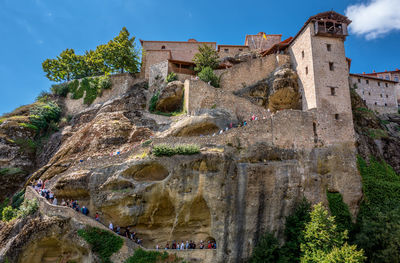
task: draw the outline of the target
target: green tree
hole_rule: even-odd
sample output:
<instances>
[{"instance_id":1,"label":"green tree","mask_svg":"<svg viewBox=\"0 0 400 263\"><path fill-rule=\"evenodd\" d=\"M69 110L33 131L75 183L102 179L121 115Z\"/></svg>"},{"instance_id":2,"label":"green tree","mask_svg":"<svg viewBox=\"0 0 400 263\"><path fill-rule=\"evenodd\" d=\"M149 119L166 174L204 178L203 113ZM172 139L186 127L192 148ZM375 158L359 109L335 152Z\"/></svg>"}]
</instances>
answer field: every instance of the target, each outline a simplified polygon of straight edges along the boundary
<instances>
[{"instance_id":1,"label":"green tree","mask_svg":"<svg viewBox=\"0 0 400 263\"><path fill-rule=\"evenodd\" d=\"M304 242L304 232L305 226L310 220L311 204L304 197L301 202L297 204L295 210L291 215L286 218L285 229L285 243L281 249L281 253L280 262L299 262L301 254L300 248L300 244Z\"/></svg>"},{"instance_id":2,"label":"green tree","mask_svg":"<svg viewBox=\"0 0 400 263\"><path fill-rule=\"evenodd\" d=\"M301 250L303 254L301 258L301 263L333 263L333 262L337 263L341 262L346 263L355 263L362 262L366 259L363 254L363 250L357 250L356 245L350 246L344 241L348 239L347 230L340 232L337 228L334 217L330 216L327 210L320 204L315 205L310 215L312 220L306 225L304 232L304 243L301 244Z\"/></svg>"},{"instance_id":3,"label":"green tree","mask_svg":"<svg viewBox=\"0 0 400 263\"><path fill-rule=\"evenodd\" d=\"M271 233L267 232L257 241L257 242L256 246L253 251L252 255L249 261L249 263L259 263L278 262L280 253L280 249L279 244L277 240Z\"/></svg>"},{"instance_id":4,"label":"green tree","mask_svg":"<svg viewBox=\"0 0 400 263\"><path fill-rule=\"evenodd\" d=\"M201 72L198 73L198 77L203 81L208 83L213 86L217 88L219 87L219 80L218 75L217 77L213 71L213 69L209 67L204 67Z\"/></svg>"},{"instance_id":5,"label":"green tree","mask_svg":"<svg viewBox=\"0 0 400 263\"><path fill-rule=\"evenodd\" d=\"M132 73L138 72L140 63L139 58L139 53L134 42L135 41L135 37L130 38L130 34L124 26L118 35L106 45L99 48L104 56L106 64L110 66L114 71L122 73L126 71Z\"/></svg>"},{"instance_id":6,"label":"green tree","mask_svg":"<svg viewBox=\"0 0 400 263\"><path fill-rule=\"evenodd\" d=\"M63 72L62 73L61 65L60 61L57 59L46 59L42 64L43 71L46 73L46 76L49 80L57 82L66 80L65 79L65 76Z\"/></svg>"},{"instance_id":7,"label":"green tree","mask_svg":"<svg viewBox=\"0 0 400 263\"><path fill-rule=\"evenodd\" d=\"M214 49L209 45L204 44L198 47L199 52L194 55L193 61L195 64L195 68L193 69L197 72L201 72L204 68L208 67L212 69L216 69L219 65L219 57L217 51Z\"/></svg>"}]
</instances>

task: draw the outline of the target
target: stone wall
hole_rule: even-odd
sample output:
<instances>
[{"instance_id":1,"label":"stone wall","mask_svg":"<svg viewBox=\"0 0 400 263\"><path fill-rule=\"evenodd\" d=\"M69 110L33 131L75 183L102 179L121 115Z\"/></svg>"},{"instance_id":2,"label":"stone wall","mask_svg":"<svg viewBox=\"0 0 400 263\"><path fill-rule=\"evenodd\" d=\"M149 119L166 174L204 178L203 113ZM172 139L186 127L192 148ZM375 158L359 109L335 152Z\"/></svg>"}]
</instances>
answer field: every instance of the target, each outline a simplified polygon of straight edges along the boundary
<instances>
[{"instance_id":1,"label":"stone wall","mask_svg":"<svg viewBox=\"0 0 400 263\"><path fill-rule=\"evenodd\" d=\"M171 59L171 52L168 50L150 50L145 52L145 54L144 58L142 58L143 63L141 71L142 71L142 76L143 74L146 79L149 79L150 75L150 67L155 64Z\"/></svg>"},{"instance_id":2,"label":"stone wall","mask_svg":"<svg viewBox=\"0 0 400 263\"><path fill-rule=\"evenodd\" d=\"M194 143L203 146L212 144L223 145L238 145L238 140L241 147L249 146L258 143L264 142L274 146L286 149L309 149L319 145L313 132L313 124L316 120L315 113L311 112L304 112L297 110L284 110L279 111L275 114L267 113L263 115L256 115L260 118L256 121L250 121L250 115L246 116L247 126L243 127L234 128L215 136L204 134L206 136L188 137L177 137L157 138L153 139L154 144L165 143L177 144L186 143ZM263 120L262 116L266 117Z\"/></svg>"},{"instance_id":3,"label":"stone wall","mask_svg":"<svg viewBox=\"0 0 400 263\"><path fill-rule=\"evenodd\" d=\"M236 116L239 118L244 118L248 119L253 113L259 116L266 115L267 111L265 108L254 104L248 100L244 98L233 95L230 91L223 88L215 88L200 80L185 80L185 107L189 115L198 115L201 109L205 109L220 108L230 112L232 116Z\"/></svg>"},{"instance_id":4,"label":"stone wall","mask_svg":"<svg viewBox=\"0 0 400 263\"><path fill-rule=\"evenodd\" d=\"M219 45L218 48L218 54L220 58L232 56L234 56L242 52L247 52L250 50L249 47L245 46L224 45Z\"/></svg>"},{"instance_id":5,"label":"stone wall","mask_svg":"<svg viewBox=\"0 0 400 263\"><path fill-rule=\"evenodd\" d=\"M299 86L302 96L303 110L313 109L317 107L317 102L316 93L314 85L314 67L312 54L311 39L311 29L308 25L304 30L294 41L290 46L288 50L290 55L292 67L297 73L299 77Z\"/></svg>"},{"instance_id":6,"label":"stone wall","mask_svg":"<svg viewBox=\"0 0 400 263\"><path fill-rule=\"evenodd\" d=\"M215 49L217 44L214 42L202 42L192 41L188 42L172 41L142 41L142 47L145 52L145 56L141 59L144 61L143 71L144 71L146 80L149 76L149 69L151 65L161 62L167 59L170 59L182 61L192 61L193 57L198 51L199 46L206 44L210 46Z\"/></svg>"},{"instance_id":7,"label":"stone wall","mask_svg":"<svg viewBox=\"0 0 400 263\"><path fill-rule=\"evenodd\" d=\"M255 83L260 80L267 78L272 71L278 66L285 64L289 60L289 56L281 55L277 56L274 54L268 56L260 58L252 59L235 65L229 69L217 70L214 72L219 76L221 76L220 83L221 88L225 91L233 92Z\"/></svg>"},{"instance_id":8,"label":"stone wall","mask_svg":"<svg viewBox=\"0 0 400 263\"><path fill-rule=\"evenodd\" d=\"M110 76L112 84L111 89L105 90L103 91L102 96L96 98L91 105L85 105L83 101L84 95L82 99L75 100L71 98L72 94L70 92L64 100L65 108L65 115L74 115L84 110L92 107L97 104L101 104L111 99L119 96L123 94L127 91L129 87L143 80L143 79L139 78L139 75L134 75L127 73L117 74Z\"/></svg>"},{"instance_id":9,"label":"stone wall","mask_svg":"<svg viewBox=\"0 0 400 263\"><path fill-rule=\"evenodd\" d=\"M149 87L153 87L154 84L160 79L165 80L168 74L168 60L165 60L165 61L151 65L149 71Z\"/></svg>"},{"instance_id":10,"label":"stone wall","mask_svg":"<svg viewBox=\"0 0 400 263\"><path fill-rule=\"evenodd\" d=\"M350 84L353 88L356 84L356 91L365 102L370 109L378 111L380 114L389 113L397 113L398 108L397 99L397 92L396 88L397 83L390 82L383 80L376 80L369 78L364 78L352 75L350 78Z\"/></svg>"}]
</instances>

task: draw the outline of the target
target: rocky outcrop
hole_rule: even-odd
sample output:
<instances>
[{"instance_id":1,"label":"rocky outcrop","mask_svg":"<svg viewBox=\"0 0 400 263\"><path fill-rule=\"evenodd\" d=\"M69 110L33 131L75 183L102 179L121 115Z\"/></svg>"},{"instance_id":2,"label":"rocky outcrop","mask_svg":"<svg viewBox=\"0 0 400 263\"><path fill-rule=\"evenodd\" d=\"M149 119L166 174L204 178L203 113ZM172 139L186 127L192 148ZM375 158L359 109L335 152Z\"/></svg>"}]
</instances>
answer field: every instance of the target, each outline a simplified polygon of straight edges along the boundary
<instances>
[{"instance_id":1,"label":"rocky outcrop","mask_svg":"<svg viewBox=\"0 0 400 263\"><path fill-rule=\"evenodd\" d=\"M298 85L298 77L296 73L292 69L285 67L277 70L273 75L274 79L269 93L268 108L273 112L278 110L289 109L300 109L301 103L299 90Z\"/></svg>"},{"instance_id":2,"label":"rocky outcrop","mask_svg":"<svg viewBox=\"0 0 400 263\"><path fill-rule=\"evenodd\" d=\"M267 78L257 82L238 91L234 92L235 95L247 98L249 100L255 104L269 109L270 111L275 112L278 110L289 109L301 109L301 98L298 86L298 77L295 71L294 71L287 65L283 66L278 68Z\"/></svg>"},{"instance_id":3,"label":"rocky outcrop","mask_svg":"<svg viewBox=\"0 0 400 263\"><path fill-rule=\"evenodd\" d=\"M371 110L368 109L368 108L359 95L353 90L351 90L351 97L354 127L356 132L358 153L365 159L368 160L372 157L384 160L393 167L396 173L400 173L400 118L398 114L393 114L378 116Z\"/></svg>"},{"instance_id":4,"label":"rocky outcrop","mask_svg":"<svg viewBox=\"0 0 400 263\"><path fill-rule=\"evenodd\" d=\"M156 110L163 112L173 112L182 109L183 96L184 84L180 81L172 81L165 87L160 92L156 106Z\"/></svg>"}]
</instances>

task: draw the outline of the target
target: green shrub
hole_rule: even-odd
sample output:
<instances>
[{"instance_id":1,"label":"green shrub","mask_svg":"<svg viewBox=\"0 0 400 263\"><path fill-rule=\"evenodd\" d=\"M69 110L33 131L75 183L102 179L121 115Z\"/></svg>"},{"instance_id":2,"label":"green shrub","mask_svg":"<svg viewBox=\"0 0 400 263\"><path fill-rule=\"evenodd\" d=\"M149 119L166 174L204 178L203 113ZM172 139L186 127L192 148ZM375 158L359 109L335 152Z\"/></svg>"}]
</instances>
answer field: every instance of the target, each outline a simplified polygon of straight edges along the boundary
<instances>
[{"instance_id":1,"label":"green shrub","mask_svg":"<svg viewBox=\"0 0 400 263\"><path fill-rule=\"evenodd\" d=\"M85 87L86 93L84 99L84 103L88 105L92 104L93 102L97 97L100 92L101 94L101 88L99 91L98 80L97 78L90 78L92 79L88 79L88 86Z\"/></svg>"},{"instance_id":2,"label":"green shrub","mask_svg":"<svg viewBox=\"0 0 400 263\"><path fill-rule=\"evenodd\" d=\"M172 156L177 154L184 155L189 155L196 154L200 152L200 149L198 145L179 145L174 147L170 145L164 144L158 144L160 145L155 145L152 150L152 153L156 156Z\"/></svg>"},{"instance_id":3,"label":"green shrub","mask_svg":"<svg viewBox=\"0 0 400 263\"><path fill-rule=\"evenodd\" d=\"M20 151L26 153L31 154L35 153L37 145L36 146L36 142L30 139L27 139L19 138L15 140L15 143L20 146Z\"/></svg>"},{"instance_id":4,"label":"green shrub","mask_svg":"<svg viewBox=\"0 0 400 263\"><path fill-rule=\"evenodd\" d=\"M8 206L9 200L7 197L1 204L0 202L0 220L2 220L2 213L4 208Z\"/></svg>"},{"instance_id":5,"label":"green shrub","mask_svg":"<svg viewBox=\"0 0 400 263\"><path fill-rule=\"evenodd\" d=\"M20 123L18 124L22 127L31 129L37 131L38 129L39 128L34 125L29 123Z\"/></svg>"},{"instance_id":6,"label":"green shrub","mask_svg":"<svg viewBox=\"0 0 400 263\"><path fill-rule=\"evenodd\" d=\"M345 230L351 232L353 226L351 218L351 215L348 206L343 202L342 195L339 193L327 192L327 197L331 214L331 215L335 217L335 222L337 225L339 231L342 232Z\"/></svg>"},{"instance_id":7,"label":"green shrub","mask_svg":"<svg viewBox=\"0 0 400 263\"><path fill-rule=\"evenodd\" d=\"M97 254L98 254L100 258L103 263L111 263L110 257L122 247L123 243L123 239L115 234L108 231L93 227L88 227L90 228L82 229L78 230L78 235L91 245L91 249Z\"/></svg>"},{"instance_id":8,"label":"green shrub","mask_svg":"<svg viewBox=\"0 0 400 263\"><path fill-rule=\"evenodd\" d=\"M10 206L8 206L4 208L2 212L2 220L8 222L12 220L17 217L17 210L14 209Z\"/></svg>"},{"instance_id":9,"label":"green shrub","mask_svg":"<svg viewBox=\"0 0 400 263\"><path fill-rule=\"evenodd\" d=\"M66 97L69 92L69 84L67 83L62 83L60 84L53 84L50 89L52 93L61 97Z\"/></svg>"},{"instance_id":10,"label":"green shrub","mask_svg":"<svg viewBox=\"0 0 400 263\"><path fill-rule=\"evenodd\" d=\"M279 261L280 251L278 240L270 233L266 232L257 242L252 254L251 259L250 257L249 263L258 263L277 262Z\"/></svg>"},{"instance_id":11,"label":"green shrub","mask_svg":"<svg viewBox=\"0 0 400 263\"><path fill-rule=\"evenodd\" d=\"M204 67L201 72L198 73L198 77L203 81L206 82L215 87L218 88L219 86L220 79L215 74L212 68L208 67Z\"/></svg>"},{"instance_id":12,"label":"green shrub","mask_svg":"<svg viewBox=\"0 0 400 263\"><path fill-rule=\"evenodd\" d=\"M79 83L80 84L78 80L74 80L68 83L68 88L69 92L73 93L72 94L72 98L74 99L76 99L74 98L78 96L76 93L79 87Z\"/></svg>"},{"instance_id":13,"label":"green shrub","mask_svg":"<svg viewBox=\"0 0 400 263\"><path fill-rule=\"evenodd\" d=\"M47 102L50 98L51 94L49 92L45 91L41 91L37 97L36 96L36 101L41 102Z\"/></svg>"},{"instance_id":14,"label":"green shrub","mask_svg":"<svg viewBox=\"0 0 400 263\"><path fill-rule=\"evenodd\" d=\"M24 198L25 190L22 190L17 193L13 195L12 199L12 203L11 204L12 208L17 209L20 207L24 200Z\"/></svg>"},{"instance_id":15,"label":"green shrub","mask_svg":"<svg viewBox=\"0 0 400 263\"><path fill-rule=\"evenodd\" d=\"M151 138L150 140L145 140L147 141L143 142L141 146L144 147L149 146L152 142Z\"/></svg>"},{"instance_id":16,"label":"green shrub","mask_svg":"<svg viewBox=\"0 0 400 263\"><path fill-rule=\"evenodd\" d=\"M297 204L293 213L286 218L284 235L285 233L285 244L282 246L281 251L280 262L299 262L301 254L300 248L300 244L304 241L304 235L303 230L305 229L305 225L311 220L310 216L311 208L311 203L304 198Z\"/></svg>"},{"instance_id":17,"label":"green shrub","mask_svg":"<svg viewBox=\"0 0 400 263\"><path fill-rule=\"evenodd\" d=\"M29 118L32 125L36 126L40 130L42 130L47 129L51 121L58 122L59 119L61 114L61 110L59 106L54 102L49 102L38 105L31 110Z\"/></svg>"},{"instance_id":18,"label":"green shrub","mask_svg":"<svg viewBox=\"0 0 400 263\"><path fill-rule=\"evenodd\" d=\"M168 258L168 253L166 252L160 253L162 252L154 251L146 251L140 248L136 250L135 250L134 254L125 261L125 263L158 263L165 262Z\"/></svg>"},{"instance_id":19,"label":"green shrub","mask_svg":"<svg viewBox=\"0 0 400 263\"><path fill-rule=\"evenodd\" d=\"M0 168L0 176L7 176L14 175L24 172L21 168L17 167L6 167L4 168Z\"/></svg>"},{"instance_id":20,"label":"green shrub","mask_svg":"<svg viewBox=\"0 0 400 263\"><path fill-rule=\"evenodd\" d=\"M107 75L103 76L98 77L98 84L101 90L103 90L110 89L112 85L112 83L110 77Z\"/></svg>"},{"instance_id":21,"label":"green shrub","mask_svg":"<svg viewBox=\"0 0 400 263\"><path fill-rule=\"evenodd\" d=\"M159 92L157 91L151 98L149 104L149 110L150 112L154 112L156 108L156 105L158 101L159 96Z\"/></svg>"},{"instance_id":22,"label":"green shrub","mask_svg":"<svg viewBox=\"0 0 400 263\"><path fill-rule=\"evenodd\" d=\"M387 131L380 129L368 129L368 136L374 139L377 139L388 138L388 135Z\"/></svg>"},{"instance_id":23,"label":"green shrub","mask_svg":"<svg viewBox=\"0 0 400 263\"><path fill-rule=\"evenodd\" d=\"M28 198L26 201L25 199L19 208L17 213L18 217L24 217L34 213L38 210L39 206L37 199L28 200Z\"/></svg>"},{"instance_id":24,"label":"green shrub","mask_svg":"<svg viewBox=\"0 0 400 263\"><path fill-rule=\"evenodd\" d=\"M172 72L168 74L165 81L168 83L173 81L178 80L178 78L177 74L176 74L173 72Z\"/></svg>"},{"instance_id":25,"label":"green shrub","mask_svg":"<svg viewBox=\"0 0 400 263\"><path fill-rule=\"evenodd\" d=\"M380 162L371 157L369 164L362 158L358 157L357 163L362 178L364 199L361 204L354 232L355 239L355 243L365 250L369 262L400 262L400 176L387 164L384 161Z\"/></svg>"}]
</instances>

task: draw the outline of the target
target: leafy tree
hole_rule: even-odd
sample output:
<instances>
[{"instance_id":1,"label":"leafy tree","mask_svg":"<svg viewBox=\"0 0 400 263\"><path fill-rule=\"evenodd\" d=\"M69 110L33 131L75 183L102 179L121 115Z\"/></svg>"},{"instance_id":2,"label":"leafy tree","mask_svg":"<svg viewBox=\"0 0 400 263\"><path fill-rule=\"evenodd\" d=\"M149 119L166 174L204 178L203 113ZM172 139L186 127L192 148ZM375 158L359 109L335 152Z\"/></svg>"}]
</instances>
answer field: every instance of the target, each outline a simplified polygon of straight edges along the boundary
<instances>
[{"instance_id":1,"label":"leafy tree","mask_svg":"<svg viewBox=\"0 0 400 263\"><path fill-rule=\"evenodd\" d=\"M194 55L193 61L195 64L195 68L193 69L197 72L201 72L204 68L208 67L212 69L216 69L219 65L219 57L217 51L214 49L209 45L204 44L198 47L199 52Z\"/></svg>"},{"instance_id":2,"label":"leafy tree","mask_svg":"<svg viewBox=\"0 0 400 263\"><path fill-rule=\"evenodd\" d=\"M280 262L299 262L301 254L300 248L300 244L304 242L304 235L303 230L305 229L305 225L311 220L310 216L311 208L311 204L304 198L296 207L294 211L291 215L286 218L285 229L285 243L281 249L281 253Z\"/></svg>"},{"instance_id":3,"label":"leafy tree","mask_svg":"<svg viewBox=\"0 0 400 263\"><path fill-rule=\"evenodd\" d=\"M366 259L363 254L363 250L357 250L356 245L350 246L344 241L348 239L347 230L340 232L337 228L334 217L328 215L328 211L320 204L315 205L310 215L312 220L306 225L304 232L304 243L301 244L301 250L303 254L301 258L301 263L318 263L322 262L327 263L339 262L348 263L355 263L362 262Z\"/></svg>"},{"instance_id":4,"label":"leafy tree","mask_svg":"<svg viewBox=\"0 0 400 263\"><path fill-rule=\"evenodd\" d=\"M198 75L201 80L208 83L213 86L217 88L219 87L219 79L215 74L213 71L213 69L209 67L206 67L202 69L202 70Z\"/></svg>"},{"instance_id":5,"label":"leafy tree","mask_svg":"<svg viewBox=\"0 0 400 263\"><path fill-rule=\"evenodd\" d=\"M43 71L46 73L46 76L49 80L57 82L63 81L65 80L65 76L62 70L61 62L57 59L46 59L42 64Z\"/></svg>"},{"instance_id":6,"label":"leafy tree","mask_svg":"<svg viewBox=\"0 0 400 263\"><path fill-rule=\"evenodd\" d=\"M251 257L249 261L249 263L259 263L278 262L280 253L280 249L279 244L277 240L271 233L267 232L258 240L258 241L255 248L254 249Z\"/></svg>"},{"instance_id":7,"label":"leafy tree","mask_svg":"<svg viewBox=\"0 0 400 263\"><path fill-rule=\"evenodd\" d=\"M138 72L140 62L139 61L139 53L134 43L135 37L130 38L130 34L127 29L123 27L118 36L117 36L105 46L102 46L100 49L104 55L106 63L115 71L122 73L126 71L132 73Z\"/></svg>"},{"instance_id":8,"label":"leafy tree","mask_svg":"<svg viewBox=\"0 0 400 263\"><path fill-rule=\"evenodd\" d=\"M346 203L343 202L342 195L338 193L327 192L327 197L329 205L329 209L331 213L335 218L335 221L337 225L339 231L342 231L347 230L350 232L352 231L353 225L350 212L348 207Z\"/></svg>"}]
</instances>

